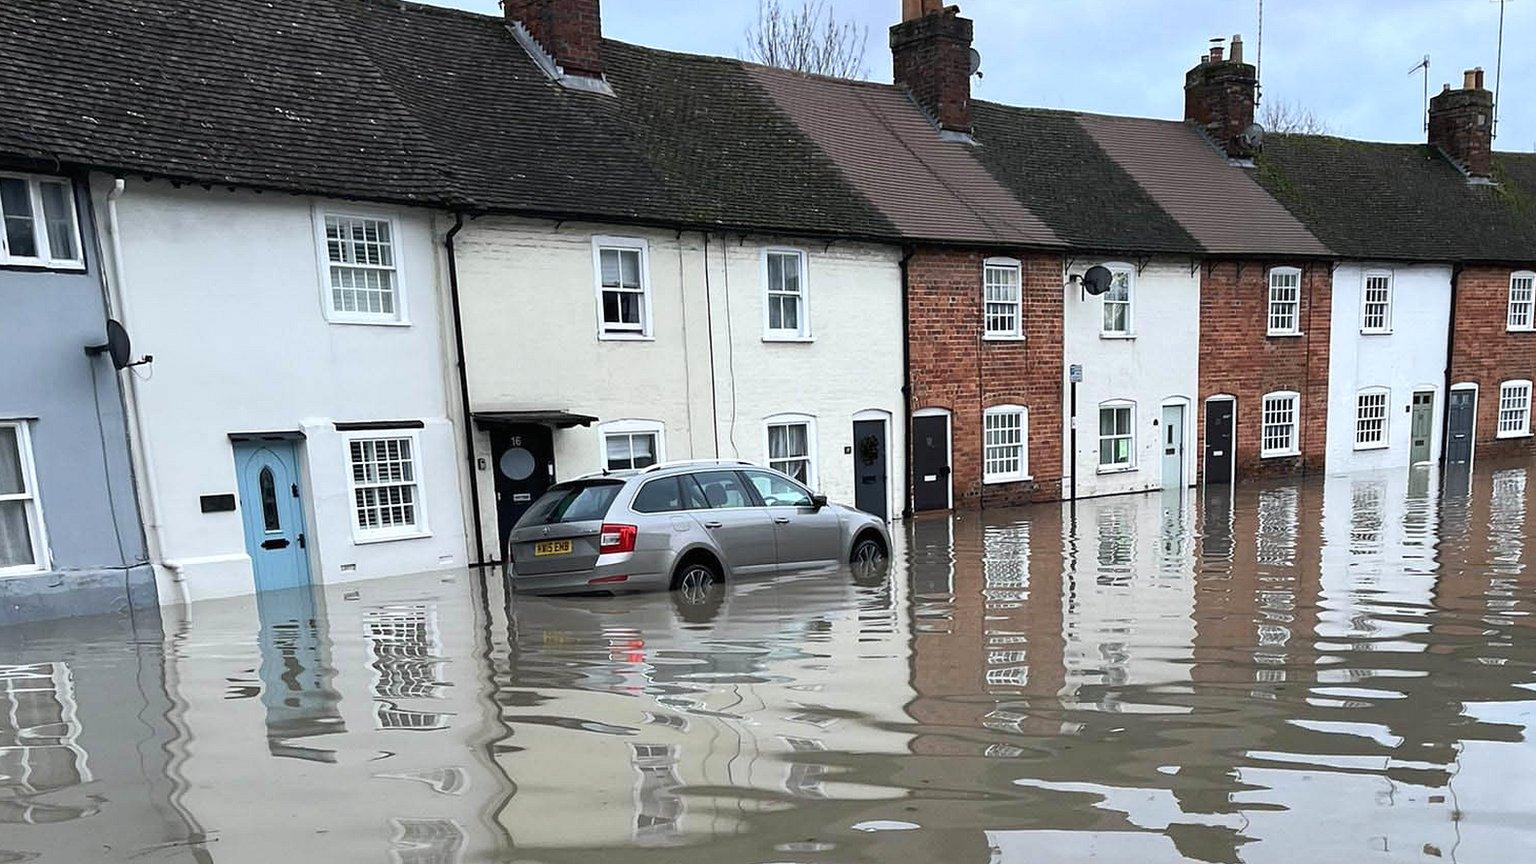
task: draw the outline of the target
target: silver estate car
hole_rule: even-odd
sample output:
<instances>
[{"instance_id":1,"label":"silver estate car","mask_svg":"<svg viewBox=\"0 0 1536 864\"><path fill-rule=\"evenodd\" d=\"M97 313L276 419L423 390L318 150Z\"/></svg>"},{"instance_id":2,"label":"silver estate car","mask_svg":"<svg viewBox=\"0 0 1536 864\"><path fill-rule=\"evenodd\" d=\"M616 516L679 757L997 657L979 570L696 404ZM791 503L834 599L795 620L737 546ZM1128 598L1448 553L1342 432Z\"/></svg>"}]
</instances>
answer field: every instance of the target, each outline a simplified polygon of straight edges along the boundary
<instances>
[{"instance_id":1,"label":"silver estate car","mask_svg":"<svg viewBox=\"0 0 1536 864\"><path fill-rule=\"evenodd\" d=\"M554 485L529 508L510 533L509 581L515 591L533 593L582 593L677 589L699 591L736 577L847 564L864 571L884 567L891 548L889 532L881 518L828 501L784 474L741 462L710 461L659 465L642 470L589 476Z\"/></svg>"}]
</instances>

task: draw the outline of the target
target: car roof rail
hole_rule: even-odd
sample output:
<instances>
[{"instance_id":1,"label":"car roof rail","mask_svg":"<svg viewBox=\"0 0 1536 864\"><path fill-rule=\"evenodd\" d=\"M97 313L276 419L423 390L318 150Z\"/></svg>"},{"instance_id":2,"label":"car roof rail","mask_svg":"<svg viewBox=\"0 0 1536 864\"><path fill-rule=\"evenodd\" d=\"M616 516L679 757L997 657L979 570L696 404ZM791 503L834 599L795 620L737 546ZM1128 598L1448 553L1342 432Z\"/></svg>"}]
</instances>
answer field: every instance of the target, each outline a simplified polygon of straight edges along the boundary
<instances>
[{"instance_id":1,"label":"car roof rail","mask_svg":"<svg viewBox=\"0 0 1536 864\"><path fill-rule=\"evenodd\" d=\"M737 459L697 459L693 460L681 460L655 464L642 470L642 475L672 468L692 466L715 465L722 466L726 465L756 467L752 463Z\"/></svg>"},{"instance_id":2,"label":"car roof rail","mask_svg":"<svg viewBox=\"0 0 1536 864\"><path fill-rule=\"evenodd\" d=\"M634 471L631 469L620 469L618 470L606 469L587 473L559 482L573 482L597 478L610 478L621 479L636 475L641 472Z\"/></svg>"}]
</instances>

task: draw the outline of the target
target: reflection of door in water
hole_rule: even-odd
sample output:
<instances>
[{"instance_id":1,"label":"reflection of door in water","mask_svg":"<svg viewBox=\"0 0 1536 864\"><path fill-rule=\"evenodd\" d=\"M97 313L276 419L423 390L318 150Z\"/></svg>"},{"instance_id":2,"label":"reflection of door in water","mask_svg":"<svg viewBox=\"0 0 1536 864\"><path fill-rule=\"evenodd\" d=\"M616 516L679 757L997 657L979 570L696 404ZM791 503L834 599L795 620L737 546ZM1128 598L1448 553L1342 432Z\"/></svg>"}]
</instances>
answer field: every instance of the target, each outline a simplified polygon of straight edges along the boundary
<instances>
[{"instance_id":1,"label":"reflection of door in water","mask_svg":"<svg viewBox=\"0 0 1536 864\"><path fill-rule=\"evenodd\" d=\"M499 548L506 554L507 542L511 530L523 513L553 484L554 468L552 429L542 425L519 425L495 429L491 435L492 452L495 465L495 481L500 542Z\"/></svg>"},{"instance_id":2,"label":"reflection of door in water","mask_svg":"<svg viewBox=\"0 0 1536 864\"><path fill-rule=\"evenodd\" d=\"M856 421L853 425L855 487L855 506L862 511L884 518L888 518L888 487L886 441L886 423L882 420Z\"/></svg>"},{"instance_id":3,"label":"reflection of door in water","mask_svg":"<svg viewBox=\"0 0 1536 864\"><path fill-rule=\"evenodd\" d=\"M1233 450L1234 440L1235 399L1219 398L1206 401L1206 434L1204 458L1205 467L1204 482L1208 484L1232 482L1235 456Z\"/></svg>"},{"instance_id":4,"label":"reflection of door in water","mask_svg":"<svg viewBox=\"0 0 1536 864\"><path fill-rule=\"evenodd\" d=\"M951 467L949 463L950 440L949 419L947 415L915 416L912 422L912 459L914 508L919 511L945 509L950 508L950 490Z\"/></svg>"},{"instance_id":5,"label":"reflection of door in water","mask_svg":"<svg viewBox=\"0 0 1536 864\"><path fill-rule=\"evenodd\" d=\"M295 743L295 740L346 732L346 727L338 707L341 695L333 688L334 669L331 665L326 613L321 589L309 586L258 593L261 700L266 710L266 729L270 754L277 757L329 763L337 761L334 749Z\"/></svg>"},{"instance_id":6,"label":"reflection of door in water","mask_svg":"<svg viewBox=\"0 0 1536 864\"><path fill-rule=\"evenodd\" d=\"M234 448L240 501L247 551L251 558L257 591L277 590L306 586L310 581L296 447L292 440L237 441Z\"/></svg>"},{"instance_id":7,"label":"reflection of door in water","mask_svg":"<svg viewBox=\"0 0 1536 864\"><path fill-rule=\"evenodd\" d=\"M1412 398L1410 464L1417 464L1432 461L1431 446L1433 427L1434 391L1419 391L1414 393Z\"/></svg>"},{"instance_id":8,"label":"reflection of door in water","mask_svg":"<svg viewBox=\"0 0 1536 864\"><path fill-rule=\"evenodd\" d=\"M1162 489L1182 489L1184 485L1184 405L1165 405L1162 412Z\"/></svg>"}]
</instances>

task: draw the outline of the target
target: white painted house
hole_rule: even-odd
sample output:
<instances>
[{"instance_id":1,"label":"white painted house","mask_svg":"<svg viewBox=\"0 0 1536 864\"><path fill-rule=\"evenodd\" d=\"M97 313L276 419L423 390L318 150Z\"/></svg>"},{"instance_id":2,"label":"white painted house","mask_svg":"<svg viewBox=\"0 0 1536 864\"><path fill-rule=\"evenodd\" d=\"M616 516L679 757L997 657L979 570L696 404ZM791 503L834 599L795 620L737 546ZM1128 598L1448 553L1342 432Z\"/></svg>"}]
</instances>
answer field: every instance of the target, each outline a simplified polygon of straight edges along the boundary
<instances>
[{"instance_id":1,"label":"white painted house","mask_svg":"<svg viewBox=\"0 0 1536 864\"><path fill-rule=\"evenodd\" d=\"M1333 273L1330 349L1327 471L1336 474L1407 466L1437 461L1440 451L1451 300L1452 267L1440 264L1376 264L1353 261L1339 264Z\"/></svg>"},{"instance_id":2,"label":"white painted house","mask_svg":"<svg viewBox=\"0 0 1536 864\"><path fill-rule=\"evenodd\" d=\"M1133 260L1076 259L1068 264L1064 303L1064 361L1068 367L1081 366L1082 381L1077 386L1077 447L1064 446L1064 477L1077 476L1076 494L1083 498L1194 485L1197 466L1195 395L1198 389L1200 274L1187 259L1162 257L1139 265ZM1109 290L1095 297L1082 287L1082 277L1094 266L1106 267L1112 275ZM1064 397L1063 441L1071 442L1072 424L1069 379Z\"/></svg>"},{"instance_id":3,"label":"white painted house","mask_svg":"<svg viewBox=\"0 0 1536 864\"><path fill-rule=\"evenodd\" d=\"M162 602L178 602L314 583L329 583L461 567L467 562L459 439L449 418L450 398L438 285L444 225L429 211L297 196L192 188L98 175L92 185L96 208L110 252L115 313L133 333L135 351L153 356L153 363L132 370L128 386L141 500Z\"/></svg>"},{"instance_id":4,"label":"white painted house","mask_svg":"<svg viewBox=\"0 0 1536 864\"><path fill-rule=\"evenodd\" d=\"M898 248L878 245L784 237L647 229L630 226L497 217L470 221L455 241L482 523L489 558L515 518L551 483L599 471L639 468L669 460L740 459L782 470L834 499L891 517L901 510L903 330Z\"/></svg>"}]
</instances>

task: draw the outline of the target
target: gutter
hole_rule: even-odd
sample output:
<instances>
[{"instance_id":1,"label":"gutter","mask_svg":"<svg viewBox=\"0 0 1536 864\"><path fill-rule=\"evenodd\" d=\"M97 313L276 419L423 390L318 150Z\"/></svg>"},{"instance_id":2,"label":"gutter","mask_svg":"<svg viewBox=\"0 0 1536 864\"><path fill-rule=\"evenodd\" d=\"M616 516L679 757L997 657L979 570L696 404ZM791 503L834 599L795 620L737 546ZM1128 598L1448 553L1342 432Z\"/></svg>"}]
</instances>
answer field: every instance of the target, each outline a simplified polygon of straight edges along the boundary
<instances>
[{"instance_id":1,"label":"gutter","mask_svg":"<svg viewBox=\"0 0 1536 864\"><path fill-rule=\"evenodd\" d=\"M903 503L901 512L903 520L910 520L913 514L913 481L911 451L913 408L910 339L910 319L909 262L915 254L915 247L909 244L903 248L903 256L899 262L902 315L903 399L903 432L902 439L905 451L903 455Z\"/></svg>"},{"instance_id":2,"label":"gutter","mask_svg":"<svg viewBox=\"0 0 1536 864\"><path fill-rule=\"evenodd\" d=\"M463 212L455 212L455 222L446 234L444 241L447 261L450 301L456 357L456 367L463 417L464 440L468 472L474 542L472 561L468 565L471 569L499 563L485 561L484 536L481 521L481 509L471 407L456 260L455 239L464 226Z\"/></svg>"},{"instance_id":3,"label":"gutter","mask_svg":"<svg viewBox=\"0 0 1536 864\"><path fill-rule=\"evenodd\" d=\"M152 564L157 563L168 572L182 605L190 603L190 596L184 580L182 563L165 558L158 480L146 422L141 409L140 379L129 371L126 406L130 418L132 436L139 444L130 451L138 453L142 468L138 485L145 526L146 551ZM112 257L110 297L119 322L128 328L133 321L126 281L117 203L126 191L126 179L117 176L107 196L107 217Z\"/></svg>"}]
</instances>

